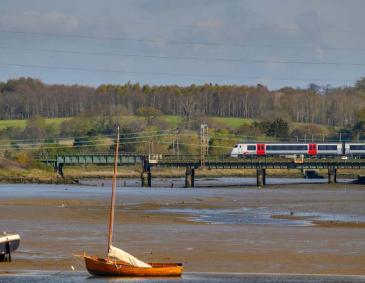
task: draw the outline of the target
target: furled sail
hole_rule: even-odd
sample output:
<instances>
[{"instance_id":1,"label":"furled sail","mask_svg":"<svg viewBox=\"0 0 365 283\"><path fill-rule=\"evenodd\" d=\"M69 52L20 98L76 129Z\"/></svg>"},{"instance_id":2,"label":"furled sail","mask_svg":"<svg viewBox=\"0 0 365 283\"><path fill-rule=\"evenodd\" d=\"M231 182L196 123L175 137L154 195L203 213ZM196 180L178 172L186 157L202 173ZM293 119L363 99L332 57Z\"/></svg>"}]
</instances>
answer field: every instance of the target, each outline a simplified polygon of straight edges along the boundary
<instances>
[{"instance_id":1,"label":"furled sail","mask_svg":"<svg viewBox=\"0 0 365 283\"><path fill-rule=\"evenodd\" d=\"M122 250L111 245L109 251L108 256L111 257L115 258L128 263L134 266L138 267L151 268L152 266L138 259L126 252Z\"/></svg>"}]
</instances>

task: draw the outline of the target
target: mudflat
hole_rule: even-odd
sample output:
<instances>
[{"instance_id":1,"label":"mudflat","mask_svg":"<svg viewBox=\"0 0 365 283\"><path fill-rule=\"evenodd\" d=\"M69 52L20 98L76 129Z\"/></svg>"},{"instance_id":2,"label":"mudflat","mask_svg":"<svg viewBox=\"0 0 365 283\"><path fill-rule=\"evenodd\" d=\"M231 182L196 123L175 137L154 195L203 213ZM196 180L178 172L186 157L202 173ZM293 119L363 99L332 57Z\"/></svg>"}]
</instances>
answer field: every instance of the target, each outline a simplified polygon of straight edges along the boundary
<instances>
[{"instance_id":1,"label":"mudflat","mask_svg":"<svg viewBox=\"0 0 365 283\"><path fill-rule=\"evenodd\" d=\"M237 272L365 275L365 187L358 185L297 184L268 186L262 189L252 187L232 188L154 188L148 189L119 187L117 194L116 219L113 243L145 261L183 262L186 272ZM2 184L0 188L1 197L0 202L1 230L20 234L22 239L20 249L12 255L13 263L0 263L1 271L48 270L71 271L71 266L78 271L85 270L83 262L71 254L85 252L89 254L103 256L106 252L108 208L110 193L110 187L63 185L10 185Z\"/></svg>"}]
</instances>

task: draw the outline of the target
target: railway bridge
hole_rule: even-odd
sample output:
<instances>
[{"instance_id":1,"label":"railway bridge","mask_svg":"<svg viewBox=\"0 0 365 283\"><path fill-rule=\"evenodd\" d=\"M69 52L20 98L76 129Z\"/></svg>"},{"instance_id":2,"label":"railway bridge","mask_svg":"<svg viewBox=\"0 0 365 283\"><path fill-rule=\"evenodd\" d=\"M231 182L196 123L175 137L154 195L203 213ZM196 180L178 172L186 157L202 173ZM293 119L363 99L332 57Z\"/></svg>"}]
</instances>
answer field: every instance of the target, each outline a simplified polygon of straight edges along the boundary
<instances>
[{"instance_id":1,"label":"railway bridge","mask_svg":"<svg viewBox=\"0 0 365 283\"><path fill-rule=\"evenodd\" d=\"M262 157L246 159L242 158L238 159L229 157L209 157L205 159L203 164L199 156L154 155L121 154L117 157L119 166L137 165L141 167L141 185L151 187L152 183L153 169L158 167L167 168L185 168L185 187L194 187L195 175L195 170L204 166L210 169L256 169L256 174L257 186L262 186L266 184L266 169L295 169L303 171L306 170L327 169L328 173L328 183L335 183L337 180L337 169L365 169L365 159L349 159L333 158L329 159L317 158L300 159L300 160L284 158L268 158ZM62 176L64 175L63 170L64 166L81 165L93 164L96 165L111 165L115 162L113 154L107 153L105 154L99 153L97 154L81 154L59 155L52 159L39 159L43 163L54 166L55 170Z\"/></svg>"}]
</instances>

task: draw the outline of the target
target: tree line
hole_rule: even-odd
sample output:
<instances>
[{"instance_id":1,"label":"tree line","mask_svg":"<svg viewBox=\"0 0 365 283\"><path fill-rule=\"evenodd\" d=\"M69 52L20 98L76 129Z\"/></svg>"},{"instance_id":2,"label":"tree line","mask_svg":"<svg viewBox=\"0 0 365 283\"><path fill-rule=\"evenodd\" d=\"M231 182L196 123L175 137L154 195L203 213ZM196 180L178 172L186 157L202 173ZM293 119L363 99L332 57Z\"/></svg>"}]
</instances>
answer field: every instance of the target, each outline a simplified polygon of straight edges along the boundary
<instances>
[{"instance_id":1,"label":"tree line","mask_svg":"<svg viewBox=\"0 0 365 283\"><path fill-rule=\"evenodd\" d=\"M0 119L29 119L36 116L51 118L60 117L70 117L80 115L98 115L137 114L144 108L154 109L163 114L183 116L189 122L198 116L239 117L266 120L278 117L290 122L314 123L344 127L353 127L365 113L365 78L358 81L354 86L333 88L329 87L322 88L316 85L312 84L305 88L295 88L287 87L273 91L262 85L253 86L221 85L207 84L203 85L179 86L175 85L163 86L153 86L128 83L123 85L101 85L97 88L75 85L68 86L62 85L47 85L36 79L28 78L20 78L0 83Z\"/></svg>"}]
</instances>

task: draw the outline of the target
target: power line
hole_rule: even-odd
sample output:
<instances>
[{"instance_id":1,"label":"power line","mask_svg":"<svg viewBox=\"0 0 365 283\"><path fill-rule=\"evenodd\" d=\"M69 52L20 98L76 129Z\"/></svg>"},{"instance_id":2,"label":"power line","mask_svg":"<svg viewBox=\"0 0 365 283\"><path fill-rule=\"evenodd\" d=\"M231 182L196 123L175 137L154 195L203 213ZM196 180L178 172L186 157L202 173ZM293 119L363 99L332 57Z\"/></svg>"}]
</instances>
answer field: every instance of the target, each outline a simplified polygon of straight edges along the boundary
<instances>
[{"instance_id":1,"label":"power line","mask_svg":"<svg viewBox=\"0 0 365 283\"><path fill-rule=\"evenodd\" d=\"M282 60L252 59L238 58L226 58L192 57L169 56L151 55L119 53L101 52L80 51L74 50L47 49L28 48L18 47L0 46L0 49L13 50L27 51L36 52L59 53L63 54L86 55L100 56L121 57L144 58L156 59L175 60L200 61L230 62L231 63L257 63L264 64L268 63L273 64L286 64L309 65L331 65L329 66L337 65L360 66L365 66L365 63L343 62L326 62L306 61L296 60L292 61Z\"/></svg>"},{"instance_id":2,"label":"power line","mask_svg":"<svg viewBox=\"0 0 365 283\"><path fill-rule=\"evenodd\" d=\"M254 77L234 75L214 74L204 74L182 73L156 72L148 71L131 71L115 69L90 68L78 67L54 66L44 65L28 64L24 64L6 63L0 62L0 65L27 68L45 69L62 70L66 70L88 72L120 73L129 74L166 76L185 77L191 77L214 78L220 78L243 79L253 79L263 81L261 80L278 81L302 81L309 82L307 81L315 82L313 81L322 82L332 82L353 83L353 80L343 80L327 78L274 78Z\"/></svg>"},{"instance_id":3,"label":"power line","mask_svg":"<svg viewBox=\"0 0 365 283\"><path fill-rule=\"evenodd\" d=\"M98 144L94 144L90 145L91 144L81 145L76 145L78 146L72 145L68 145L58 146L57 148L53 147L23 147L15 148L11 146L8 146L0 147L0 151L3 150L12 149L31 150L35 150L54 149L75 148L93 147L100 146L109 146L112 144L108 143L102 143ZM122 142L121 145L126 144L140 144L147 143L147 141L134 141L132 142Z\"/></svg>"},{"instance_id":4,"label":"power line","mask_svg":"<svg viewBox=\"0 0 365 283\"><path fill-rule=\"evenodd\" d=\"M294 49L311 50L315 49L328 50L337 50L360 51L365 51L365 47L331 47L309 46L292 46L282 45L260 44L242 44L236 43L214 42L187 41L163 40L122 37L98 36L78 34L72 34L50 33L38 32L26 31L4 30L0 30L0 33L33 35L52 37L75 38L83 39L123 41L145 42L150 43L159 44L182 45L214 46L238 47L243 48L261 48L284 49Z\"/></svg>"},{"instance_id":5,"label":"power line","mask_svg":"<svg viewBox=\"0 0 365 283\"><path fill-rule=\"evenodd\" d=\"M6 141L20 143L38 145L42 145L46 144L53 145L57 145L56 141L57 142L61 142L63 141L87 138L91 138L94 140L88 141L80 141L83 143L89 143L93 142L97 140L108 138L112 138L115 136L113 135L100 135L96 136L85 136L77 137L57 138L54 139L53 138L54 142L41 142L42 140L45 141L50 140L46 138L44 139L6 139ZM129 140L149 138L169 136L176 134L174 132L170 132L166 130L164 134L162 130L162 133L158 134L151 135L151 133L158 132L160 131L145 132L139 132L121 135L121 141L125 140ZM179 134L182 135L187 135L190 133L186 133L184 134ZM131 135L136 135L132 137L131 136ZM141 134L142 133L142 135L138 135Z\"/></svg>"},{"instance_id":6,"label":"power line","mask_svg":"<svg viewBox=\"0 0 365 283\"><path fill-rule=\"evenodd\" d=\"M201 147L201 144L185 143L179 143L179 145L193 146L197 147ZM229 147L227 146L211 145L209 145L209 146L209 147L220 148L227 148L231 149L234 147L230 146ZM157 143L159 143L166 144L170 144L166 142L161 142L163 141Z\"/></svg>"}]
</instances>

